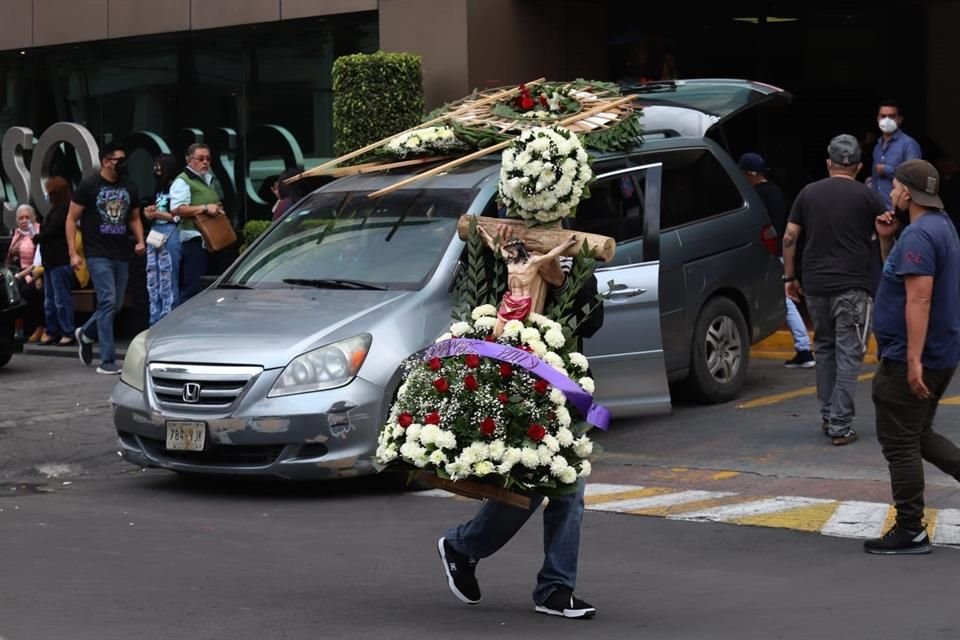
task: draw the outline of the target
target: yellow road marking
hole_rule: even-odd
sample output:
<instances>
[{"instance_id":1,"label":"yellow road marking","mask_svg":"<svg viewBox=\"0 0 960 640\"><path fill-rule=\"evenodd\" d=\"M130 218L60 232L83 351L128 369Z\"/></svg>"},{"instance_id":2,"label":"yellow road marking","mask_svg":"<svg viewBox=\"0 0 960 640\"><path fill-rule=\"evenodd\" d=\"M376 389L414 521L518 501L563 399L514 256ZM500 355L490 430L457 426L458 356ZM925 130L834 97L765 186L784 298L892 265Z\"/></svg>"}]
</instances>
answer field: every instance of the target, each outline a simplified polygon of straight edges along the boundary
<instances>
[{"instance_id":1,"label":"yellow road marking","mask_svg":"<svg viewBox=\"0 0 960 640\"><path fill-rule=\"evenodd\" d=\"M792 399L816 394L816 386L809 386L791 391L774 394L757 398L738 405L738 409L749 409L772 405L788 400ZM870 372L858 376L857 380L860 382L872 379L875 374Z\"/></svg>"},{"instance_id":2,"label":"yellow road marking","mask_svg":"<svg viewBox=\"0 0 960 640\"><path fill-rule=\"evenodd\" d=\"M960 396L950 396L952 397L942 398L939 404L948 405L960 405Z\"/></svg>"},{"instance_id":3,"label":"yellow road marking","mask_svg":"<svg viewBox=\"0 0 960 640\"><path fill-rule=\"evenodd\" d=\"M928 537L932 539L936 527L939 510L934 508L925 508L924 513L924 523L926 524ZM882 530L884 534L896 523L896 506L890 505Z\"/></svg>"},{"instance_id":4,"label":"yellow road marking","mask_svg":"<svg viewBox=\"0 0 960 640\"><path fill-rule=\"evenodd\" d=\"M731 478L739 476L739 472L731 471L722 471L712 475L707 479L714 480L722 480Z\"/></svg>"},{"instance_id":5,"label":"yellow road marking","mask_svg":"<svg viewBox=\"0 0 960 640\"><path fill-rule=\"evenodd\" d=\"M829 503L804 506L780 512L750 516L730 521L736 524L788 529L811 532L819 531L833 515L840 502L833 502Z\"/></svg>"},{"instance_id":6,"label":"yellow road marking","mask_svg":"<svg viewBox=\"0 0 960 640\"><path fill-rule=\"evenodd\" d=\"M745 501L744 495L733 495L719 498L715 498L693 502L640 509L627 511L627 514L662 517L714 507L724 506L730 504L734 504Z\"/></svg>"},{"instance_id":7,"label":"yellow road marking","mask_svg":"<svg viewBox=\"0 0 960 640\"><path fill-rule=\"evenodd\" d=\"M647 487L640 489L602 494L598 494L585 497L585 504L588 506L615 501L648 497L678 491L675 489L669 488Z\"/></svg>"}]
</instances>

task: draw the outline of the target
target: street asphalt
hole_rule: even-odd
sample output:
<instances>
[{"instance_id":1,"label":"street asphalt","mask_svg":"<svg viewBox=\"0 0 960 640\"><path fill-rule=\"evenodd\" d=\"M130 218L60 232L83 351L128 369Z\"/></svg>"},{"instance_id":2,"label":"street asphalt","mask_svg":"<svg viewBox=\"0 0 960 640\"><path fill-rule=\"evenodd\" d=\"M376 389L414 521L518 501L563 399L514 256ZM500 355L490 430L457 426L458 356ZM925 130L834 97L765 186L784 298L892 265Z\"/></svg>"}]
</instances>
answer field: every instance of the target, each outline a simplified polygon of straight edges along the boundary
<instances>
[{"instance_id":1,"label":"street asphalt","mask_svg":"<svg viewBox=\"0 0 960 640\"><path fill-rule=\"evenodd\" d=\"M632 508L612 512L594 502L585 516L578 593L600 609L594 621L567 621L534 614L529 594L543 553L538 516L499 554L480 563L483 604L466 608L448 592L435 549L435 538L449 525L470 517L478 503L399 490L381 478L336 483L188 482L164 471L136 469L117 456L108 397L116 378L98 375L75 359L20 355L0 371L0 584L0 639L13 640L144 638L283 638L582 637L586 634L614 638L959 638L960 618L951 604L960 564L960 550L938 546L930 556L886 558L863 555L859 540L818 534L803 517L796 526L753 516L719 522L709 518L673 519L678 512L649 507L665 495L699 492L728 496L717 502L728 510L733 499L766 503L784 496L815 501L814 507L840 500L889 504L889 486L874 432L868 379L857 386L859 442L835 448L820 434L811 371L787 371L775 360L754 360L744 393L736 402L706 408L677 395L673 415L615 422L609 433L596 437L605 448L590 483ZM960 485L932 469L928 475L927 506L945 515L960 507ZM959 441L955 384L940 412L939 430Z\"/></svg>"}]
</instances>

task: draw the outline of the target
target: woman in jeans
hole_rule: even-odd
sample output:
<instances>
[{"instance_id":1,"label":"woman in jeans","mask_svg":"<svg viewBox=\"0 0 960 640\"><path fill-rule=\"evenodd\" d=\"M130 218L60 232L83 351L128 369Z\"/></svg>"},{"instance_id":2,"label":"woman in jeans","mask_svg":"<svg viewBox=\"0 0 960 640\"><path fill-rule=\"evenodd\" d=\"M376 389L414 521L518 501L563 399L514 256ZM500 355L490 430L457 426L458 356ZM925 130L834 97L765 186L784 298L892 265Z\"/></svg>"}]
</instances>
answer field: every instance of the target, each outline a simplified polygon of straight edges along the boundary
<instances>
[{"instance_id":1,"label":"woman in jeans","mask_svg":"<svg viewBox=\"0 0 960 640\"><path fill-rule=\"evenodd\" d=\"M71 184L63 177L51 177L46 184L47 196L52 207L37 237L42 249L41 258L44 269L44 311L47 333L41 343L62 346L74 344L74 333L75 329L72 293L74 278L74 272L70 264L65 227L66 218L72 193Z\"/></svg>"},{"instance_id":2,"label":"woman in jeans","mask_svg":"<svg viewBox=\"0 0 960 640\"><path fill-rule=\"evenodd\" d=\"M144 215L152 222L151 233L156 238L158 233L164 238L162 246L157 247L148 240L147 245L147 284L150 312L149 323L151 327L179 304L179 276L181 256L181 244L177 225L179 218L170 213L170 186L180 171L179 163L172 154L163 154L156 159L154 166L154 173L157 179L157 191L154 204L145 208Z\"/></svg>"}]
</instances>

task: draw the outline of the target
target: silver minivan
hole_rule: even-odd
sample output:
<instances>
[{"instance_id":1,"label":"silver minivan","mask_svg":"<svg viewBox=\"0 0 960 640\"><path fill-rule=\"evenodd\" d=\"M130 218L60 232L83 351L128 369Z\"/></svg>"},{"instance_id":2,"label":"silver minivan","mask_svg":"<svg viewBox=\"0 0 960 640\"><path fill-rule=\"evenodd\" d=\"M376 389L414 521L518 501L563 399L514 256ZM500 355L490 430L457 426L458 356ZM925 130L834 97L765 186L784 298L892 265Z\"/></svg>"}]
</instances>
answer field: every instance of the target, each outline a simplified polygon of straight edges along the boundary
<instances>
[{"instance_id":1,"label":"silver minivan","mask_svg":"<svg viewBox=\"0 0 960 640\"><path fill-rule=\"evenodd\" d=\"M112 400L121 453L131 463L190 473L264 474L293 478L331 478L371 473L377 436L398 383L401 361L430 344L448 328L464 243L455 234L460 215L497 216L498 156L462 166L373 199L368 196L424 167L337 179L312 193L272 226L210 287L131 342ZM784 313L780 263L768 240L770 223L762 206L723 147L707 137L666 129L648 132L645 141L630 152L595 156L592 196L580 205L572 228L616 237L616 257L596 271L604 301L604 327L584 344L597 382L597 399L619 417L670 411L669 381L687 378L707 401L733 398L746 376L750 345L780 327ZM751 91L771 94L763 84Z\"/></svg>"}]
</instances>

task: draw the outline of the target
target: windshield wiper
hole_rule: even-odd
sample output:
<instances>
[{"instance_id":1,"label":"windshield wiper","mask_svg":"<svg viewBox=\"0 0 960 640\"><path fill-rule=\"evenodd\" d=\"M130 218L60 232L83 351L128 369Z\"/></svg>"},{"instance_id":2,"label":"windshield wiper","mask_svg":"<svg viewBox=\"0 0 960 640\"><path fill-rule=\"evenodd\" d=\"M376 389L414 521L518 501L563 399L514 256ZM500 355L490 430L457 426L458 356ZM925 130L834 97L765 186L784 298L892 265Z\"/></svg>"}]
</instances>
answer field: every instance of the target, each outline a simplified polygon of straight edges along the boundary
<instances>
[{"instance_id":1,"label":"windshield wiper","mask_svg":"<svg viewBox=\"0 0 960 640\"><path fill-rule=\"evenodd\" d=\"M222 283L216 286L217 289L229 289L246 290L250 290L254 288L252 286L236 283Z\"/></svg>"},{"instance_id":2,"label":"windshield wiper","mask_svg":"<svg viewBox=\"0 0 960 640\"><path fill-rule=\"evenodd\" d=\"M294 278L286 278L281 281L285 284L320 288L343 289L370 290L388 290L387 286L380 285L361 281L345 279L316 279Z\"/></svg>"}]
</instances>

